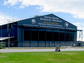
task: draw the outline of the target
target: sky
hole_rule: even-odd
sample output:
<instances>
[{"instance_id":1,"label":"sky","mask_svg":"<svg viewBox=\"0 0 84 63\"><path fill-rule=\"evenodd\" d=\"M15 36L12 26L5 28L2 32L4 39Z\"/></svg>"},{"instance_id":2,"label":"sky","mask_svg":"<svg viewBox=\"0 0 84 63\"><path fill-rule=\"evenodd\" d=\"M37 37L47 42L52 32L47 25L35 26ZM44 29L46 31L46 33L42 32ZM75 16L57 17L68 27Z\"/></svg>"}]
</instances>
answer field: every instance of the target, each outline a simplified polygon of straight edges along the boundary
<instances>
[{"instance_id":1,"label":"sky","mask_svg":"<svg viewBox=\"0 0 84 63\"><path fill-rule=\"evenodd\" d=\"M78 30L84 30L84 0L0 0L0 25L5 24L9 22L13 22L21 19L25 19L33 17L37 15L41 16L42 15L51 14L51 13L69 22L75 25L76 25ZM84 42L84 38L83 36L83 40ZM79 40L79 38L76 39Z\"/></svg>"}]
</instances>

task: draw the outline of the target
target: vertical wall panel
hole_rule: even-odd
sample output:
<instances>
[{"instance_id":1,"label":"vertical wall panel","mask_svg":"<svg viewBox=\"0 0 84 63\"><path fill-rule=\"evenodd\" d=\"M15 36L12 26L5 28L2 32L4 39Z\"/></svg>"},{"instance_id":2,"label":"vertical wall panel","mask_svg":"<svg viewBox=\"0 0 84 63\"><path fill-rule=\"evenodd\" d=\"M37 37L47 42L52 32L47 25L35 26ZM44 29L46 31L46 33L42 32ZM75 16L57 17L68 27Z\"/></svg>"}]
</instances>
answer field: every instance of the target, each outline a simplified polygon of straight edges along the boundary
<instances>
[{"instance_id":1,"label":"vertical wall panel","mask_svg":"<svg viewBox=\"0 0 84 63\"><path fill-rule=\"evenodd\" d=\"M26 41L24 42L23 43L23 47L30 47L30 41Z\"/></svg>"},{"instance_id":2,"label":"vertical wall panel","mask_svg":"<svg viewBox=\"0 0 84 63\"><path fill-rule=\"evenodd\" d=\"M39 47L45 47L45 41L39 41Z\"/></svg>"},{"instance_id":3,"label":"vertical wall panel","mask_svg":"<svg viewBox=\"0 0 84 63\"><path fill-rule=\"evenodd\" d=\"M31 47L37 47L37 41L31 41Z\"/></svg>"}]
</instances>

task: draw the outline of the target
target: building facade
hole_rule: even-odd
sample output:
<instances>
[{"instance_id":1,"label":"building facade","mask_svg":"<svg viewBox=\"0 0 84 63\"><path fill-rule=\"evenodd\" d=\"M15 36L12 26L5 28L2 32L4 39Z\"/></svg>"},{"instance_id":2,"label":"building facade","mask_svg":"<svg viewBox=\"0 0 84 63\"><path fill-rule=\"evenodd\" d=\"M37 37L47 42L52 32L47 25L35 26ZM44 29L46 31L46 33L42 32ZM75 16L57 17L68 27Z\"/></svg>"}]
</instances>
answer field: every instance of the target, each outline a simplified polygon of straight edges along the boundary
<instances>
[{"instance_id":1,"label":"building facade","mask_svg":"<svg viewBox=\"0 0 84 63\"><path fill-rule=\"evenodd\" d=\"M9 46L16 47L55 47L56 45L63 46L74 46L74 44L77 44L77 27L74 25L70 23L59 17L52 14L48 14L48 15L41 16L37 16L32 18L21 20L16 22L3 25L1 27L0 33L1 33L0 35L2 38L7 37L9 37L5 40L1 40L4 42L6 42L6 46L8 46L9 43L11 45ZM10 39L10 43L8 42Z\"/></svg>"}]
</instances>

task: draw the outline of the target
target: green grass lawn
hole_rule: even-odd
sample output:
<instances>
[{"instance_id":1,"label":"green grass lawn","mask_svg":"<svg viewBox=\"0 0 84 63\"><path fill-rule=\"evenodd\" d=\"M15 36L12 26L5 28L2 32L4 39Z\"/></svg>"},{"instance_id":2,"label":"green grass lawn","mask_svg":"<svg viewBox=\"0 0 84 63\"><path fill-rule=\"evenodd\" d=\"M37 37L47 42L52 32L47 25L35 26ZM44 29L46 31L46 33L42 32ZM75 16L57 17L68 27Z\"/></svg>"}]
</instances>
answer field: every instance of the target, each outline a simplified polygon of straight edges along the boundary
<instances>
[{"instance_id":1,"label":"green grass lawn","mask_svg":"<svg viewBox=\"0 0 84 63\"><path fill-rule=\"evenodd\" d=\"M76 51L70 52L71 51L67 52L27 52L13 53L4 53L0 54L0 63L84 63L84 51Z\"/></svg>"}]
</instances>

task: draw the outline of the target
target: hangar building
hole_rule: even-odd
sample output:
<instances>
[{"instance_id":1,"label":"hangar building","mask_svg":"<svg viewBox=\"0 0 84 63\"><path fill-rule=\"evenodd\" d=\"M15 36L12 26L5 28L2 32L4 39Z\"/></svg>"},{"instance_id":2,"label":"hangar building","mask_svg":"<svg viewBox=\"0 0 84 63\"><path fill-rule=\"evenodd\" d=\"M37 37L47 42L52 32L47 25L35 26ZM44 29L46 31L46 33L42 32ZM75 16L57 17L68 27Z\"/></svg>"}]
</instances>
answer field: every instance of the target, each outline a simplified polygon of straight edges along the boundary
<instances>
[{"instance_id":1,"label":"hangar building","mask_svg":"<svg viewBox=\"0 0 84 63\"><path fill-rule=\"evenodd\" d=\"M31 18L21 20L11 23L0 26L1 30L0 31L0 37L2 38L0 38L2 42L5 42L7 47L8 47L9 44L11 47L53 47L57 45L64 46L74 46L72 45L77 44L77 26L74 25L59 17L53 14L47 14L49 15L38 16Z\"/></svg>"}]
</instances>

